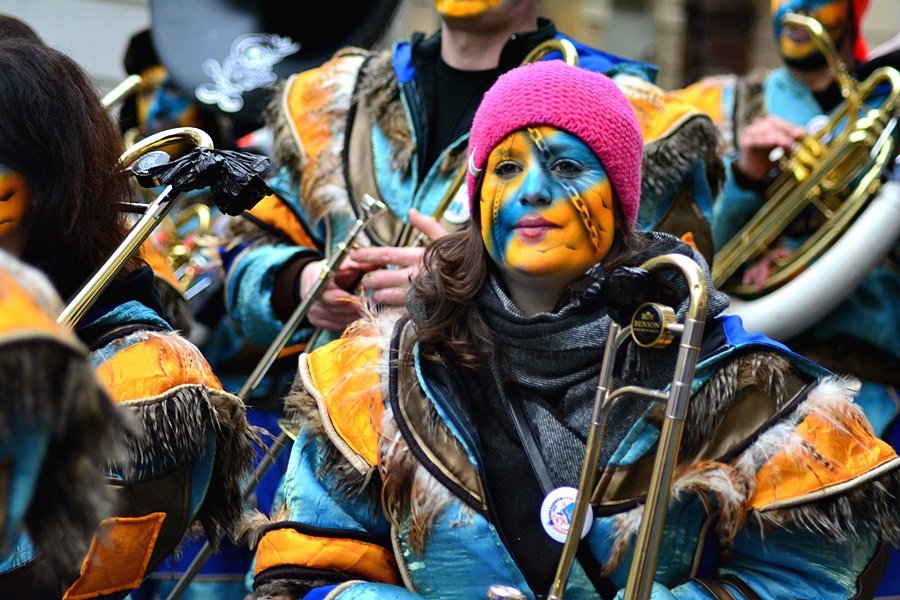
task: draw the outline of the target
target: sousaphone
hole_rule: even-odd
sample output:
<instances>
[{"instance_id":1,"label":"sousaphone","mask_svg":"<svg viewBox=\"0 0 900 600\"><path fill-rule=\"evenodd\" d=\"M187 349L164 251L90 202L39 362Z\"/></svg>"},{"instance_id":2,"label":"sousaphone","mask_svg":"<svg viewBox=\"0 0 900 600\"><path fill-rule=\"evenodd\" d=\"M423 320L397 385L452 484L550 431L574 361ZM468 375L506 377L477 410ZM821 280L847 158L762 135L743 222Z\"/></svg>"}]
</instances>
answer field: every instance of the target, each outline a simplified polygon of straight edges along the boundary
<instances>
[{"instance_id":1,"label":"sousaphone","mask_svg":"<svg viewBox=\"0 0 900 600\"><path fill-rule=\"evenodd\" d=\"M809 17L790 13L785 20L785 26L802 28L808 31L834 71L844 99L821 127L802 136L791 154L779 159L778 173L766 190L766 203L742 229L714 255L712 270L713 283L732 297L730 311L740 315L748 329L761 331L776 339L789 339L819 320L841 303L896 244L900 231L900 199L896 181L888 181L896 155L896 128L900 103L900 73L892 67L877 68L861 83L851 77L822 24ZM771 266L764 280L751 285L741 280L744 269L769 255ZM801 222L807 223L804 235L793 237L794 245L787 251L772 253Z\"/></svg>"}]
</instances>

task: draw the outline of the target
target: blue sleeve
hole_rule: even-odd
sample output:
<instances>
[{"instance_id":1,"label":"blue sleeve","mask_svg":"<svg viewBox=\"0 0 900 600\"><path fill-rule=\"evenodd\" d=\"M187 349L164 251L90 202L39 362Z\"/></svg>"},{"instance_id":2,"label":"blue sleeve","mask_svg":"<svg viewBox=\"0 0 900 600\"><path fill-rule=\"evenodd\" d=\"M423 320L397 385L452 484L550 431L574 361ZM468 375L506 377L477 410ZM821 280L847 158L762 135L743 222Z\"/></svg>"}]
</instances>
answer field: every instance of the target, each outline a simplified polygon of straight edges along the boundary
<instances>
[{"instance_id":1,"label":"blue sleeve","mask_svg":"<svg viewBox=\"0 0 900 600\"><path fill-rule=\"evenodd\" d=\"M297 246L281 245L262 245L245 250L233 259L226 276L225 289L225 300L228 313L235 322L242 335L250 342L262 348L268 347L285 324L275 315L272 303L272 293L278 271L290 262L305 255L318 256L317 251ZM289 345L304 343L312 333L313 328L300 328L289 341Z\"/></svg>"},{"instance_id":2,"label":"blue sleeve","mask_svg":"<svg viewBox=\"0 0 900 600\"><path fill-rule=\"evenodd\" d=\"M732 155L724 159L726 176L722 190L713 208L712 214L713 238L715 247L717 251L725 244L751 219L764 203L764 198L754 191L743 188L735 180L732 165L737 155Z\"/></svg>"}]
</instances>

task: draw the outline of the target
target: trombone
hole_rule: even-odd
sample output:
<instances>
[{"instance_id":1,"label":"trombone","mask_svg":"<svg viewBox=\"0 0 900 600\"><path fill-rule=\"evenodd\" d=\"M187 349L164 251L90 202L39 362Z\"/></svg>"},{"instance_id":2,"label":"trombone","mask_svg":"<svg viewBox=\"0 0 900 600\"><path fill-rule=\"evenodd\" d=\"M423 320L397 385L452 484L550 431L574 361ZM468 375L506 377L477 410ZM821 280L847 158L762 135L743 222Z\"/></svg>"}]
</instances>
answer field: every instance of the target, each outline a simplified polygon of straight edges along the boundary
<instances>
[{"instance_id":1,"label":"trombone","mask_svg":"<svg viewBox=\"0 0 900 600\"><path fill-rule=\"evenodd\" d=\"M73 328L116 276L124 265L147 238L153 230L172 208L180 193L174 189L172 185L167 185L152 203L146 207L141 217L133 226L124 240L102 266L76 294L58 317L57 322L62 325ZM184 127L167 130L146 138L125 151L119 159L120 164L131 170L139 179L145 176L145 169L153 167L160 158L160 153L167 155L165 148L173 146L177 149L183 149L186 144L195 147L213 148L212 138L205 132L196 128Z\"/></svg>"},{"instance_id":2,"label":"trombone","mask_svg":"<svg viewBox=\"0 0 900 600\"><path fill-rule=\"evenodd\" d=\"M624 594L626 600L645 600L650 597L665 519L665 512L671 492L674 470L676 465L706 318L707 298L706 280L699 265L684 255L668 254L653 258L642 264L641 268L650 271L678 269L688 285L689 305L683 324L678 323L671 307L656 303L644 303L636 309L630 325L623 327L614 321L610 322L608 337L601 366L590 428L572 517L548 600L561 600L578 548L590 499L593 495L607 416L614 403L631 394L667 404L642 519L636 541ZM666 348L676 336L680 338L678 352L672 380L668 391L628 385L612 390L613 370L618 348L629 339L642 348ZM507 588L499 589L495 586L487 593L500 598L514 598L515 594Z\"/></svg>"}]
</instances>

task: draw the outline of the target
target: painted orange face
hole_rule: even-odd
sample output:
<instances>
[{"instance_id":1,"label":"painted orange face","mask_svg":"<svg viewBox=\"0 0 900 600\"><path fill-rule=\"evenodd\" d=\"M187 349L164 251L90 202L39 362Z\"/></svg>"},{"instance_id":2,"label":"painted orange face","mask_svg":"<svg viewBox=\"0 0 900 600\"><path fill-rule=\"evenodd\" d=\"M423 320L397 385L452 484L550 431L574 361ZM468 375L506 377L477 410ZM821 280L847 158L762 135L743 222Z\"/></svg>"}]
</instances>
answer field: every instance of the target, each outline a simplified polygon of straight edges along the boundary
<instances>
[{"instance_id":1,"label":"painted orange face","mask_svg":"<svg viewBox=\"0 0 900 600\"><path fill-rule=\"evenodd\" d=\"M775 34L780 54L786 59L800 61L822 53L806 30L785 26L782 21L789 12L803 14L818 20L837 45L850 30L852 23L851 6L849 0L772 0L772 11Z\"/></svg>"},{"instance_id":2,"label":"painted orange face","mask_svg":"<svg viewBox=\"0 0 900 600\"><path fill-rule=\"evenodd\" d=\"M14 254L19 254L24 234L23 223L31 193L30 187L22 175L5 167L0 164L0 247Z\"/></svg>"},{"instance_id":3,"label":"painted orange face","mask_svg":"<svg viewBox=\"0 0 900 600\"><path fill-rule=\"evenodd\" d=\"M550 126L539 126L515 131L494 148L488 158L480 198L480 219L483 240L490 256L502 271L549 277L567 284L577 279L591 266L606 256L612 244L614 232L613 193L610 180L599 159L585 143L574 135Z\"/></svg>"},{"instance_id":4,"label":"painted orange face","mask_svg":"<svg viewBox=\"0 0 900 600\"><path fill-rule=\"evenodd\" d=\"M461 18L477 16L496 8L503 0L435 0L435 7L438 13L446 17Z\"/></svg>"}]
</instances>

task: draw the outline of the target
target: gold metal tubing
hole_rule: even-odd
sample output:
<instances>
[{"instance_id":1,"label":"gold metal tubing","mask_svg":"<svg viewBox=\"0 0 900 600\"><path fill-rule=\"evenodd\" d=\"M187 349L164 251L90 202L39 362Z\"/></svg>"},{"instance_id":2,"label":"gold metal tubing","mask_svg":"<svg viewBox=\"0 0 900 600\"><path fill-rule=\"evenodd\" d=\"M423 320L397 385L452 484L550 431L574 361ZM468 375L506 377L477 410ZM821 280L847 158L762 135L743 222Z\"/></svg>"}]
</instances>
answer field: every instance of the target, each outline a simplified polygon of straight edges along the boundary
<instances>
[{"instance_id":1,"label":"gold metal tubing","mask_svg":"<svg viewBox=\"0 0 900 600\"><path fill-rule=\"evenodd\" d=\"M136 74L132 74L126 78L101 98L101 102L104 108L110 108L138 89L142 82L142 77Z\"/></svg>"},{"instance_id":2,"label":"gold metal tubing","mask_svg":"<svg viewBox=\"0 0 900 600\"><path fill-rule=\"evenodd\" d=\"M139 248L172 207L180 194L170 186L166 186L131 229L126 237L109 258L77 293L56 320L62 325L73 328L95 302L124 265ZM122 154L119 161L122 168L126 168L145 153L163 148L172 144L183 144L190 142L195 146L212 147L213 143L209 135L200 129L185 127L160 132L143 140Z\"/></svg>"},{"instance_id":3,"label":"gold metal tubing","mask_svg":"<svg viewBox=\"0 0 900 600\"><path fill-rule=\"evenodd\" d=\"M326 285L351 249L354 240L371 219L386 209L385 204L365 193L363 200L363 215L357 218L337 247L337 251L330 257L325 266L320 272L318 279L308 294L292 313L255 368L241 389L238 394L244 400L248 399L285 346L314 303L324 290Z\"/></svg>"},{"instance_id":4,"label":"gold metal tubing","mask_svg":"<svg viewBox=\"0 0 900 600\"><path fill-rule=\"evenodd\" d=\"M598 387L573 515L548 600L562 600L566 583L579 545L587 507L593 493L607 415L614 404L631 394L666 402L666 411L643 515L634 550L629 575L624 592L624 598L630 600L649 598L657 563L657 557L675 468L706 316L707 296L706 282L700 267L688 257L673 254L656 257L645 262L641 267L651 271L674 268L679 269L687 282L689 293L689 306L683 325L672 325L672 332L680 335L679 351L669 392L636 386L626 386L610 391L617 349L631 334L631 326L623 328L613 321L610 326L598 383Z\"/></svg>"},{"instance_id":5,"label":"gold metal tubing","mask_svg":"<svg viewBox=\"0 0 900 600\"><path fill-rule=\"evenodd\" d=\"M592 420L586 443L586 452L582 466L575 505L560 559L551 589L548 595L548 600L561 600L581 539L581 534L596 477L596 466L598 462L605 432L606 415L611 404L608 399L612 383L613 369L617 349L629 336L629 328L622 329L618 323L611 321L609 326L607 342L604 351L592 415Z\"/></svg>"},{"instance_id":6,"label":"gold metal tubing","mask_svg":"<svg viewBox=\"0 0 900 600\"><path fill-rule=\"evenodd\" d=\"M715 255L712 262L712 279L716 286L740 297L762 296L790 281L838 240L878 190L881 175L894 146L892 132L900 95L900 72L891 67L881 67L872 72L862 84L853 79L828 33L818 21L808 16L791 13L783 21L784 25L806 30L833 70L844 100L829 116L827 123L819 130L802 136L790 156L779 161L777 177L767 186L764 205ZM777 263L774 271L761 286L749 286L730 281L740 268L764 254L781 233L811 204L823 214L825 223L785 260ZM878 108L871 108L864 102L872 93L885 85L890 91Z\"/></svg>"}]
</instances>

